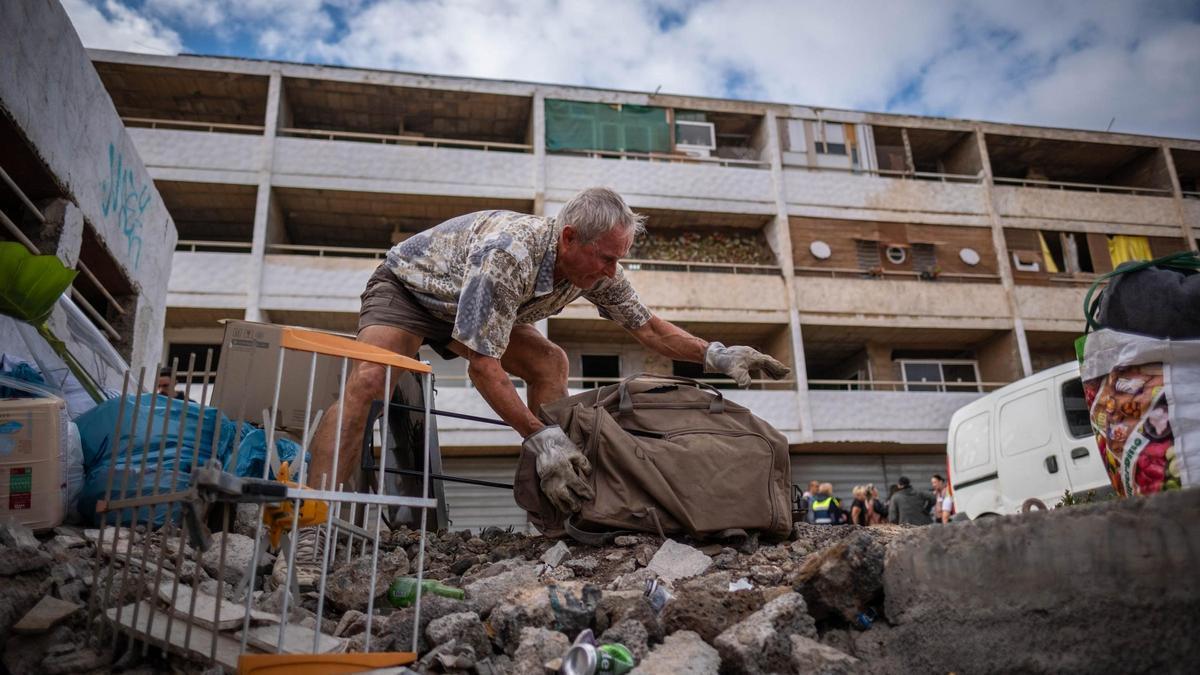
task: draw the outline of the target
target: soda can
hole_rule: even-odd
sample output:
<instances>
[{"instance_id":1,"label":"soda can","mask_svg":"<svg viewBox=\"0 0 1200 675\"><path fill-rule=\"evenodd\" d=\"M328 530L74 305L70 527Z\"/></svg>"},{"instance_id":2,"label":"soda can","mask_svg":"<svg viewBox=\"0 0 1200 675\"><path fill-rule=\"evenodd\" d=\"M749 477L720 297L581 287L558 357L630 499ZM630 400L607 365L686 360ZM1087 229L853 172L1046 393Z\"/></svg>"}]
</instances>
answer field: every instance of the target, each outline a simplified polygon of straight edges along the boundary
<instances>
[{"instance_id":1,"label":"soda can","mask_svg":"<svg viewBox=\"0 0 1200 675\"><path fill-rule=\"evenodd\" d=\"M564 657L559 672L563 675L625 675L635 666L632 654L624 645L615 643L603 645L599 647L586 643L578 643L571 647Z\"/></svg>"},{"instance_id":2,"label":"soda can","mask_svg":"<svg viewBox=\"0 0 1200 675\"><path fill-rule=\"evenodd\" d=\"M657 579L650 579L645 582L644 598L645 596L656 614L660 614L665 606L673 597L669 590Z\"/></svg>"}]
</instances>

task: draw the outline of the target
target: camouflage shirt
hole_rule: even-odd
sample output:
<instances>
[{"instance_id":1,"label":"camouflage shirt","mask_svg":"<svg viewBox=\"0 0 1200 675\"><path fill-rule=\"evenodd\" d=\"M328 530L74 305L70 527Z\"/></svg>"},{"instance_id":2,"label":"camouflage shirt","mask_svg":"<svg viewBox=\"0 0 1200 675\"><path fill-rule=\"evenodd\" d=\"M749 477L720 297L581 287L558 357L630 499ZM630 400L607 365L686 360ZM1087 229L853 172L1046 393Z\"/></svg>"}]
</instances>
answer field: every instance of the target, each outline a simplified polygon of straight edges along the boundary
<instances>
[{"instance_id":1,"label":"camouflage shirt","mask_svg":"<svg viewBox=\"0 0 1200 675\"><path fill-rule=\"evenodd\" d=\"M453 324L453 338L478 353L498 359L506 350L514 324L530 324L558 313L580 295L596 305L601 316L613 320L629 330L641 327L652 317L618 266L613 279L603 279L591 289L579 289L566 280L556 283L553 279L559 233L553 219L504 211L484 211L459 216L413 236L390 249L385 264L431 314Z\"/></svg>"}]
</instances>

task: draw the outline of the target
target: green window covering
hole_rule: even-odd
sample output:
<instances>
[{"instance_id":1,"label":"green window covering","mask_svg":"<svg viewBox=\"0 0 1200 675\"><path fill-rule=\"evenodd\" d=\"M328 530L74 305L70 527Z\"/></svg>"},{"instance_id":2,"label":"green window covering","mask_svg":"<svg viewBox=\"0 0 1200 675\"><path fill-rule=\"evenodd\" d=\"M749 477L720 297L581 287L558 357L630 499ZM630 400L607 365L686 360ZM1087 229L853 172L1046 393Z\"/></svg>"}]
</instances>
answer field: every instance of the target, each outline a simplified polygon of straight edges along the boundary
<instances>
[{"instance_id":1,"label":"green window covering","mask_svg":"<svg viewBox=\"0 0 1200 675\"><path fill-rule=\"evenodd\" d=\"M624 152L670 152L671 142L666 109L643 106L577 102L547 98L545 105L546 129L546 146L548 151L573 150L590 150Z\"/></svg>"}]
</instances>

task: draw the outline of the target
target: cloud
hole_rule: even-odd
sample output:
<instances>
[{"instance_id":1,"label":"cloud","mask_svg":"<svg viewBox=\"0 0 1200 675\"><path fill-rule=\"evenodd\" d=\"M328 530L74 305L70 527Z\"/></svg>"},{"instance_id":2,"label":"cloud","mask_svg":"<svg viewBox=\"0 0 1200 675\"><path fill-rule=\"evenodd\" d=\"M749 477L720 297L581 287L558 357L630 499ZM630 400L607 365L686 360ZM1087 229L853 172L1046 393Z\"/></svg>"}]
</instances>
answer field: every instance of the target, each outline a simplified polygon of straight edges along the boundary
<instances>
[{"instance_id":1,"label":"cloud","mask_svg":"<svg viewBox=\"0 0 1200 675\"><path fill-rule=\"evenodd\" d=\"M144 0L141 20L151 26L206 27L238 46L240 55L443 74L711 96L747 98L837 108L962 117L1029 124L1104 129L1115 115L1114 130L1200 138L1200 78L1200 7L1195 0L1161 0L1151 3L1117 0L1021 0L999 3L989 0L860 1L855 3L754 0L608 0L602 3L549 0ZM129 0L104 0L109 16L137 17Z\"/></svg>"},{"instance_id":2,"label":"cloud","mask_svg":"<svg viewBox=\"0 0 1200 675\"><path fill-rule=\"evenodd\" d=\"M142 15L116 0L107 0L101 5L88 3L84 0L62 0L62 4L85 47L152 53L176 54L181 50L182 42L178 33L158 21Z\"/></svg>"}]
</instances>

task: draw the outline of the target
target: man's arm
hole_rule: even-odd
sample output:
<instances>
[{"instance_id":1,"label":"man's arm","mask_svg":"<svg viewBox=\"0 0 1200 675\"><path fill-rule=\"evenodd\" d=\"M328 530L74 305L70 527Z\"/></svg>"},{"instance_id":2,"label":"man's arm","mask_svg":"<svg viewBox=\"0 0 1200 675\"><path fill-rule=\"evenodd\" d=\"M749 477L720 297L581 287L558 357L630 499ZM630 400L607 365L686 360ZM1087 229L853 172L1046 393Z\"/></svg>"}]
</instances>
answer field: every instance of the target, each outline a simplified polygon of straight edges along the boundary
<instances>
[{"instance_id":1,"label":"man's arm","mask_svg":"<svg viewBox=\"0 0 1200 675\"><path fill-rule=\"evenodd\" d=\"M647 348L659 354L675 360L699 363L703 363L705 355L710 343L692 335L683 329L653 314L650 319L640 327L629 331L638 342Z\"/></svg>"},{"instance_id":2,"label":"man's arm","mask_svg":"<svg viewBox=\"0 0 1200 675\"><path fill-rule=\"evenodd\" d=\"M525 438L540 430L545 426L532 412L520 398L508 375L501 366L500 360L468 350L468 374L475 387L500 418Z\"/></svg>"}]
</instances>

